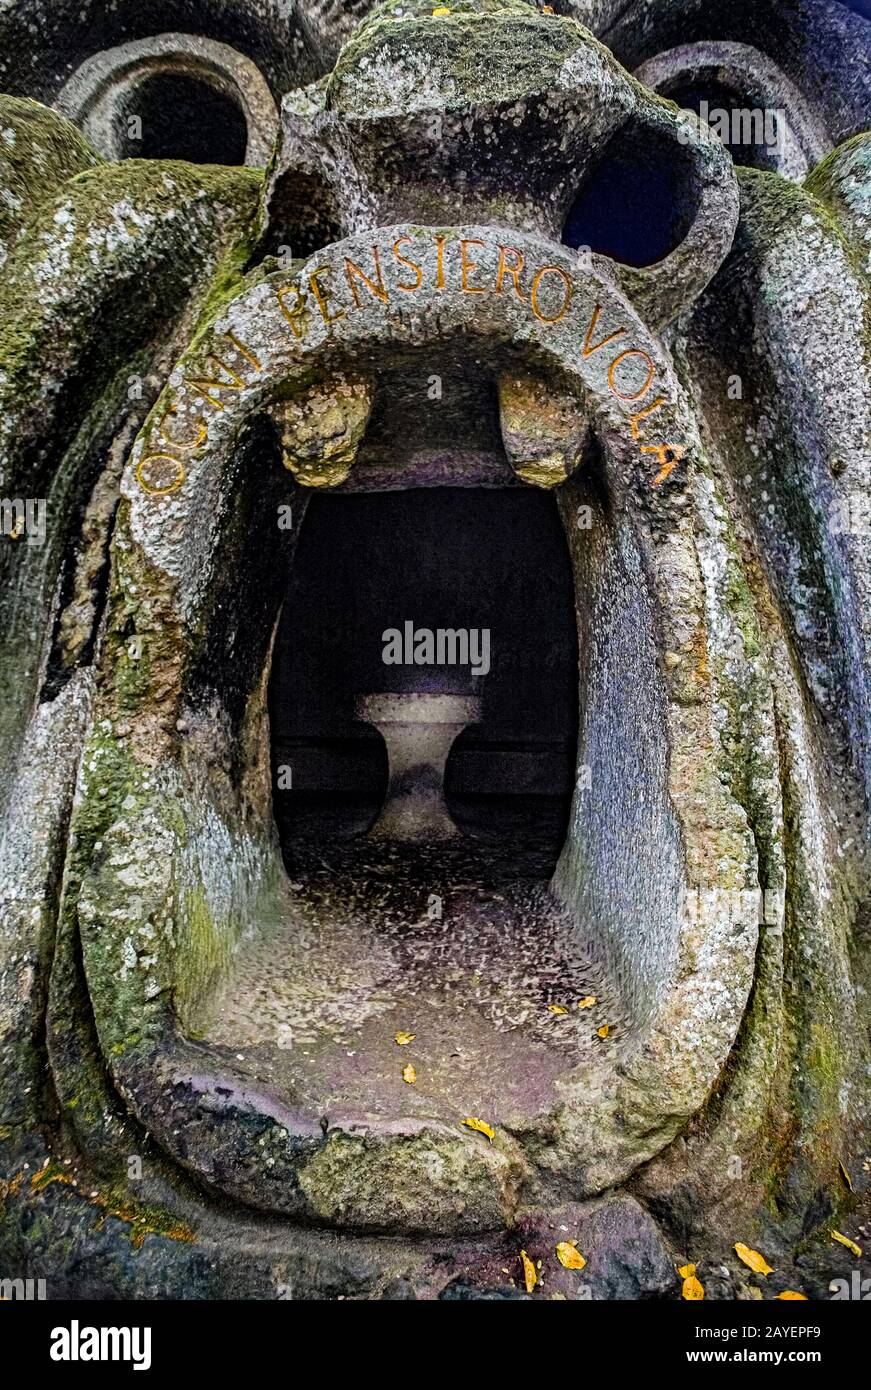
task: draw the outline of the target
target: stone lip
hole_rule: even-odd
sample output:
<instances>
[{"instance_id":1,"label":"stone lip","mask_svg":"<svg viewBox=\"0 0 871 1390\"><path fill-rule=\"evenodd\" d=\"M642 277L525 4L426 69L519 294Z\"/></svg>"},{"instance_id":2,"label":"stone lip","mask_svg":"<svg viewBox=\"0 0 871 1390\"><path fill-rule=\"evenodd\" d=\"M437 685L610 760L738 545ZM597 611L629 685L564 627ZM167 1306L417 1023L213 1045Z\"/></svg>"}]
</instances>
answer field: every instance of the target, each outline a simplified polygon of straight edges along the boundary
<instances>
[{"instance_id":1,"label":"stone lip","mask_svg":"<svg viewBox=\"0 0 871 1390\"><path fill-rule=\"evenodd\" d=\"M784 177L800 183L811 169L832 150L832 142L824 125L800 91L771 59L750 44L713 40L683 44L658 53L635 71L635 77L645 85L667 96L679 85L703 84L712 81L746 94L744 106L779 112L778 142L770 154L773 167Z\"/></svg>"},{"instance_id":2,"label":"stone lip","mask_svg":"<svg viewBox=\"0 0 871 1390\"><path fill-rule=\"evenodd\" d=\"M317 1223L385 1233L396 1231L436 1235L483 1233L512 1223L530 1169L519 1146L509 1135L497 1132L492 1142L485 1136L437 1118L401 1117L389 1120L365 1115L321 1117L303 1114L232 1071L213 1049L172 1039L152 1054L129 1060L124 1091L131 1106L141 1113L158 1142L212 1189L257 1210Z\"/></svg>"}]
</instances>

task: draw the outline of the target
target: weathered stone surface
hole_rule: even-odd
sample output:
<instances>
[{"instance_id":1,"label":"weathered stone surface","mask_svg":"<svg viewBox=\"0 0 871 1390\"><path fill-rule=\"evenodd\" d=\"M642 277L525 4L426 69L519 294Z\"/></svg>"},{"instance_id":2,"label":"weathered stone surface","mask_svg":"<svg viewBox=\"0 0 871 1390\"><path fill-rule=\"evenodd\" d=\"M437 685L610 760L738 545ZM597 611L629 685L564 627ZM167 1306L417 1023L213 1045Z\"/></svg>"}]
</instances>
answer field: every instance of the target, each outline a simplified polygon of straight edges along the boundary
<instances>
[{"instance_id":1,"label":"weathered stone surface","mask_svg":"<svg viewBox=\"0 0 871 1390\"><path fill-rule=\"evenodd\" d=\"M172 29L194 36L203 34L237 48L259 66L277 95L299 83L313 80L334 61L336 37L333 6L290 7L282 0L175 0L169 5L160 0L121 0L110 6L100 0L9 0L0 18L0 78L4 90L50 103L78 66L96 53L145 34L160 35Z\"/></svg>"},{"instance_id":2,"label":"weathered stone surface","mask_svg":"<svg viewBox=\"0 0 871 1390\"><path fill-rule=\"evenodd\" d=\"M785 178L799 182L832 148L824 123L806 103L800 91L771 60L750 44L710 41L682 45L658 54L635 71L637 79L667 97L676 89L710 86L742 93L747 106L738 107L738 120L733 117L734 108L714 107L724 127L718 137L731 136L733 127L739 137L762 146L760 135L775 135L771 145L759 149L756 156Z\"/></svg>"},{"instance_id":3,"label":"weathered stone surface","mask_svg":"<svg viewBox=\"0 0 871 1390\"><path fill-rule=\"evenodd\" d=\"M343 483L350 474L370 416L372 403L371 392L366 383L333 379L298 396L282 401L275 411L282 435L284 465L301 485L312 487L331 487Z\"/></svg>"},{"instance_id":4,"label":"weathered stone surface","mask_svg":"<svg viewBox=\"0 0 871 1390\"><path fill-rule=\"evenodd\" d=\"M832 208L841 228L856 251L859 267L871 277L871 135L866 133L857 136L842 145L814 169L807 181L808 191Z\"/></svg>"},{"instance_id":5,"label":"weathered stone surface","mask_svg":"<svg viewBox=\"0 0 871 1390\"><path fill-rule=\"evenodd\" d=\"M389 1127L358 1124L328 1132L326 1146L301 1169L300 1184L314 1213L327 1222L360 1230L399 1234L403 1233L460 1234L483 1231L513 1224L521 1183L529 1173L519 1151L507 1139L491 1145L485 1137L435 1124L405 1121Z\"/></svg>"},{"instance_id":6,"label":"weathered stone surface","mask_svg":"<svg viewBox=\"0 0 871 1390\"><path fill-rule=\"evenodd\" d=\"M735 1267L734 1239L754 1240L816 1293L847 1256L802 1244L832 1220L852 1230L867 1197L871 718L869 490L868 86L858 17L814 0L733 5L712 36L713 5L567 0L558 15L520 0L325 8L214 3L201 8L209 43L238 45L284 99L279 141L268 176L154 160L103 166L62 120L15 100L9 124L39 130L9 177L10 247L0 299L0 427L5 491L49 500L48 537L4 536L3 829L0 839L0 1262L75 1295L524 1299L520 1249L542 1265L533 1297L678 1298L677 1265L696 1262L714 1297L757 1298L762 1286ZM554 487L570 560L580 650L575 790L556 872L519 928L533 937L546 904L566 921L566 957L548 956L547 1026L589 1027L589 1037L503 1087L475 1076L459 1034L437 1062L460 1078L437 1094L402 1034L331 1036L344 1059L341 1083L320 1056L317 1087L257 1037L238 1045L214 1004L240 983L242 948L314 950L274 818L269 680L279 618L311 493L433 486ZM681 83L714 81L785 108L792 146L779 166L738 171L708 126L666 99ZM380 951L373 921L339 964L385 994L420 944L413 917L399 924L401 951ZM52 97L92 53L40 36L41 85L21 66L21 89ZM500 974L462 958L464 998L499 1002ZM0 20L0 40L40 21L40 0L15 0ZM577 953L604 983L600 1001L567 997ZM130 41L122 4L95 29L102 54ZM648 225L632 243L623 207L637 190ZM569 1271L555 1257L559 1240L576 1241L587 1266ZM304 1017L318 1008L320 972L307 972ZM458 924L426 916L429 948ZM521 1032L499 1057L545 1046ZM512 999L533 987L520 959ZM421 914L441 898L422 877Z\"/></svg>"},{"instance_id":7,"label":"weathered stone surface","mask_svg":"<svg viewBox=\"0 0 871 1390\"><path fill-rule=\"evenodd\" d=\"M97 165L100 158L75 126L31 100L3 96L0 100L0 269L4 268L22 231L33 219L39 207L53 198L61 185L76 175Z\"/></svg>"},{"instance_id":8,"label":"weathered stone surface","mask_svg":"<svg viewBox=\"0 0 871 1390\"><path fill-rule=\"evenodd\" d=\"M600 1202L574 1206L557 1206L547 1212L521 1216L515 1236L534 1260L541 1258L546 1269L544 1294L552 1296L558 1292L570 1299L631 1300L675 1295L677 1281L674 1255L651 1216L636 1200L626 1195L614 1195ZM587 1263L582 1270L567 1269L553 1258L557 1243L572 1241Z\"/></svg>"},{"instance_id":9,"label":"weathered stone surface","mask_svg":"<svg viewBox=\"0 0 871 1390\"><path fill-rule=\"evenodd\" d=\"M413 6L382 5L360 27L322 91L323 101L305 107L292 97L283 109L282 133L268 185L264 213L264 244L312 250L311 237L329 227L337 237L366 227L414 219L431 223L486 222L562 238L572 203L611 140L625 139L642 165L650 152L669 148L683 169L688 227L666 257L643 268L612 262L610 267L648 320L659 327L704 287L731 241L737 207L733 175L721 144L691 114L683 115L630 78L592 36L574 21L537 12L521 0L508 8L470 0L441 17L421 2ZM427 64L428 82L420 82L421 64Z\"/></svg>"},{"instance_id":10,"label":"weathered stone surface","mask_svg":"<svg viewBox=\"0 0 871 1390\"><path fill-rule=\"evenodd\" d=\"M529 375L521 376L504 373L499 378L500 423L506 452L516 472L526 482L545 487L553 487L565 482L578 465L588 429L584 421L579 422L576 403L571 396L555 394L546 382Z\"/></svg>"}]
</instances>

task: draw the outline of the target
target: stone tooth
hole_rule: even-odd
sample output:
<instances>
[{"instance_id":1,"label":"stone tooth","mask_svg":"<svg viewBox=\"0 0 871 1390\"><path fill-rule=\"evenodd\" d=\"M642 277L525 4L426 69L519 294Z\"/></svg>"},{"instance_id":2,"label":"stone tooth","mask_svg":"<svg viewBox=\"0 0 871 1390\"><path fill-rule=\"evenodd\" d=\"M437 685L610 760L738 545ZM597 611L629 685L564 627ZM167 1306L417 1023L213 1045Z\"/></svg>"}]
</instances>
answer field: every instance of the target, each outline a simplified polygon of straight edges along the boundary
<instances>
[{"instance_id":1,"label":"stone tooth","mask_svg":"<svg viewBox=\"0 0 871 1390\"><path fill-rule=\"evenodd\" d=\"M577 399L569 393L559 391L538 376L527 373L501 372L498 378L500 423L503 442L510 465L523 481L542 488L552 488L564 482L579 464L588 431L588 422L582 413Z\"/></svg>"},{"instance_id":2,"label":"stone tooth","mask_svg":"<svg viewBox=\"0 0 871 1390\"><path fill-rule=\"evenodd\" d=\"M328 488L337 486L346 480L356 459L358 450L366 429L372 406L372 389L368 382L333 379L311 388L301 394L276 402L272 412L281 432L283 464L301 485L313 488Z\"/></svg>"}]
</instances>

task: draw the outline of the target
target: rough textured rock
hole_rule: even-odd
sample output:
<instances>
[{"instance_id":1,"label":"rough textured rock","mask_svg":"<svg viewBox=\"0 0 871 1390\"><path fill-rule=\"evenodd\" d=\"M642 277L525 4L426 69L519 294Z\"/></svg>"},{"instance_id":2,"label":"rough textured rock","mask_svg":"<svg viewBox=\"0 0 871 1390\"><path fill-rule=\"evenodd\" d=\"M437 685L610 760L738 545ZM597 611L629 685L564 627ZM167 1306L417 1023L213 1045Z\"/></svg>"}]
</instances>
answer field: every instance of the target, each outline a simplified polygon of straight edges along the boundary
<instances>
[{"instance_id":1,"label":"rough textured rock","mask_svg":"<svg viewBox=\"0 0 871 1390\"><path fill-rule=\"evenodd\" d=\"M63 183L100 162L99 157L75 126L31 100L3 97L0 102L0 268L5 267L21 232L32 220L40 204L50 200Z\"/></svg>"},{"instance_id":2,"label":"rough textured rock","mask_svg":"<svg viewBox=\"0 0 871 1390\"><path fill-rule=\"evenodd\" d=\"M868 811L871 794L871 342L867 23L841 6L809 0L716 6L697 0L572 0L540 10L525 0L288 7L267 0L199 5L199 32L257 66L283 110L268 174L168 160L100 160L69 122L17 94L51 99L97 72L124 111L116 51L193 25L193 6L57 6L48 32L41 0L14 0L0 16L0 41L24 49L0 108L5 264L0 303L0 451L11 526L4 525L0 841L0 1268L49 1280L53 1296L525 1299L522 1249L539 1272L532 1298L677 1298L679 1265L696 1263L712 1297L757 1298L764 1288L735 1261L735 1239L758 1242L778 1269L770 1290L796 1285L818 1298L851 1260L827 1235L866 1219L871 1155ZM574 793L553 877L534 886L528 933L558 913L572 947L549 961L539 1033L499 1015L522 1079L487 1076L488 1114L459 1023L438 1063L458 1062L453 1091L436 1096L406 1034L334 1036L343 1061L307 1090L277 1046L235 1040L216 1004L238 988L252 1013L260 996L238 969L246 950L318 949L274 817L269 688L279 622L311 497L445 484L551 492L563 526L580 649ZM737 100L782 102L792 143L782 159L738 169L708 124L682 103L710 80ZM421 945L411 918L396 953L377 948L384 893L335 973L309 972L305 1016L329 1015L336 991L389 990ZM452 920L423 872L420 909L450 964ZM389 1060L360 1070L369 1090L347 1098L357 1050L378 1046ZM601 1001L568 995L577 959L602 982ZM587 1045L546 1051L568 1013ZM460 961L467 998L501 986ZM44 544L23 499L47 504ZM559 1243L574 1241L584 1268L559 1263Z\"/></svg>"}]
</instances>

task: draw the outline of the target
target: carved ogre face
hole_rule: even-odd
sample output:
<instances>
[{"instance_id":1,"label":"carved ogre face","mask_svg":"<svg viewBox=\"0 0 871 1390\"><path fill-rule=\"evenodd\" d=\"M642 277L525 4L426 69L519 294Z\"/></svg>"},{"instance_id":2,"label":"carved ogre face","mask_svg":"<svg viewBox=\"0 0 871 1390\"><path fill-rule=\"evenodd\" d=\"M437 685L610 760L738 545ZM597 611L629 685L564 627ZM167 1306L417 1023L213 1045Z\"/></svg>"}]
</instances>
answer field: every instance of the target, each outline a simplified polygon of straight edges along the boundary
<instances>
[{"instance_id":1,"label":"carved ogre face","mask_svg":"<svg viewBox=\"0 0 871 1390\"><path fill-rule=\"evenodd\" d=\"M22 271L49 284L42 338L69 312L60 280L86 285L78 312L121 304L139 350L158 340L152 408L117 431L86 516L93 529L120 472L105 601L86 640L73 622L84 563L67 575L46 639L41 696L20 770L9 855L27 890L12 901L1 1020L22 1081L38 1074L44 1048L65 1142L81 1166L113 1174L144 1150L151 1199L174 1193L190 1219L221 1204L230 1249L252 1216L295 1246L285 1222L361 1237L427 1237L427 1256L467 1268L460 1237L496 1259L506 1233L571 1204L572 1222L598 1220L597 1197L631 1178L663 1208L683 1183L681 1136L692 1123L700 1157L690 1185L711 1211L730 1182L748 1212L789 1139L773 1114L798 1071L808 1112L790 1184L798 1194L843 1160L834 1139L864 1112L854 1084L862 1063L851 945L862 899L867 726L861 540L829 523L860 486L868 438L861 328L868 288L818 197L839 208L838 159L810 193L756 172L739 184L728 154L704 124L643 86L575 19L516 4L384 5L361 25L323 81L289 95L267 180L154 164L166 224L188 227L184 267L161 248L161 221L120 162L86 176L114 187L80 268L74 239L88 216L77 189L57 195L63 265L20 252ZM7 425L23 469L31 456L51 475L44 399ZM63 794L39 806L54 719L64 728ZM187 312L168 332L141 264L155 264ZM226 239L200 279L189 267L219 225ZM99 300L94 271L120 245L111 296ZM815 1085L811 1060L822 1047L841 1089ZM12 1124L29 1135L37 1100L12 1104ZM815 981L815 1018L801 1019L802 970ZM855 180L865 146L853 144L844 163ZM47 595L57 583L35 559L30 567ZM647 224L629 227L615 188Z\"/></svg>"}]
</instances>

